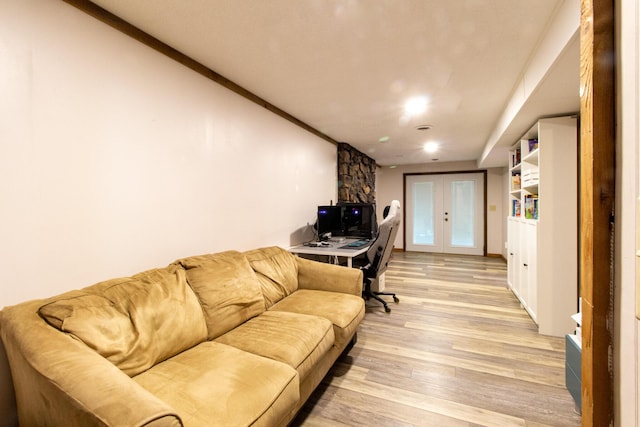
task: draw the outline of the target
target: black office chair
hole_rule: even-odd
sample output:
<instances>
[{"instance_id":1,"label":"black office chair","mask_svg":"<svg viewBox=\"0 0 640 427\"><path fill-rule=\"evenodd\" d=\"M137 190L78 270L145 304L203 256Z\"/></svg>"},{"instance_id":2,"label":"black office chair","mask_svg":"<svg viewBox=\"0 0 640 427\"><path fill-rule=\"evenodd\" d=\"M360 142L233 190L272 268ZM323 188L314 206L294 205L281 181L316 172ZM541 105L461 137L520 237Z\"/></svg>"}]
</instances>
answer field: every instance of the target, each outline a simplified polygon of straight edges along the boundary
<instances>
[{"instance_id":1,"label":"black office chair","mask_svg":"<svg viewBox=\"0 0 640 427\"><path fill-rule=\"evenodd\" d=\"M385 272L393 250L393 247L400 223L401 217L400 202L394 199L389 207L388 213L379 225L377 237L370 246L366 253L368 263L360 269L363 271L363 297L367 300L373 298L381 303L388 314L391 310L388 306L387 302L380 297L381 295L392 296L395 303L400 302L395 293L381 292L373 292L371 289L371 283L373 279L378 279ZM387 212L387 207L384 211Z\"/></svg>"}]
</instances>

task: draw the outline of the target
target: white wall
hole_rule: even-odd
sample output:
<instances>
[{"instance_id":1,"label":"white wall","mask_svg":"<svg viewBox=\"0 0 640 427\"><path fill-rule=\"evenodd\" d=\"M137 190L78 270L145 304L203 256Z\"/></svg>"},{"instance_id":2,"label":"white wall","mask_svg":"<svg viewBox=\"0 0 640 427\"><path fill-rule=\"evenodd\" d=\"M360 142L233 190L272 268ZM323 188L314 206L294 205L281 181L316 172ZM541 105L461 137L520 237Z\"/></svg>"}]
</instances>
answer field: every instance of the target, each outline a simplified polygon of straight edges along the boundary
<instances>
[{"instance_id":1,"label":"white wall","mask_svg":"<svg viewBox=\"0 0 640 427\"><path fill-rule=\"evenodd\" d=\"M455 162L429 163L418 165L399 166L395 168L382 167L377 170L376 195L378 211L378 216L381 216L381 208L388 204L391 200L398 199L404 206L403 174L408 173L469 171L478 170L475 160L466 162ZM503 185L505 168L489 168L487 172L487 208L486 212L487 222L487 253L505 255L504 244L506 238L503 234L503 225L506 221L507 212L504 203ZM404 248L404 239L402 230L400 230L395 242L395 248Z\"/></svg>"},{"instance_id":2,"label":"white wall","mask_svg":"<svg viewBox=\"0 0 640 427\"><path fill-rule=\"evenodd\" d=\"M487 250L487 254L500 255L506 260L506 242L507 238L506 233L506 218L509 204L505 202L505 194L508 187L504 187L504 176L507 172L507 168L488 168L487 173Z\"/></svg>"},{"instance_id":3,"label":"white wall","mask_svg":"<svg viewBox=\"0 0 640 427\"><path fill-rule=\"evenodd\" d=\"M638 216L636 201L640 195L639 153L640 129L640 7L636 0L615 0L616 17L617 75L617 135L616 158L617 165L616 178L616 244L614 330L614 418L616 427L640 426L640 324L636 316L636 301L638 297L636 249L640 249L640 244Z\"/></svg>"},{"instance_id":4,"label":"white wall","mask_svg":"<svg viewBox=\"0 0 640 427\"><path fill-rule=\"evenodd\" d=\"M233 249L243 250L266 245L288 246L301 240L308 222L314 222L316 205L336 199L336 147L218 85L60 1L30 0L0 0L0 244L0 307L164 265L182 256Z\"/></svg>"}]
</instances>

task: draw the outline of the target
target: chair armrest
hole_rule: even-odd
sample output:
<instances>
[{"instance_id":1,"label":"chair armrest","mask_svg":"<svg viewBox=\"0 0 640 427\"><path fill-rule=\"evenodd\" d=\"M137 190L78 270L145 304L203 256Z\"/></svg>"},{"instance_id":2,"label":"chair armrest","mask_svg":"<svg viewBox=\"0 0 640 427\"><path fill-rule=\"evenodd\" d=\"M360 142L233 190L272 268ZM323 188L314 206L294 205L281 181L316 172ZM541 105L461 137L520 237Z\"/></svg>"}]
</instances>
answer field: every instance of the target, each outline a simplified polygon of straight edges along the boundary
<instances>
[{"instance_id":1,"label":"chair armrest","mask_svg":"<svg viewBox=\"0 0 640 427\"><path fill-rule=\"evenodd\" d=\"M359 269L334 265L310 260L300 257L296 257L298 264L298 288L338 292L351 294L359 296L362 294L363 278L362 273Z\"/></svg>"},{"instance_id":2,"label":"chair armrest","mask_svg":"<svg viewBox=\"0 0 640 427\"><path fill-rule=\"evenodd\" d=\"M34 301L3 309L0 313L0 332L10 366L16 398L18 416L21 425L82 426L124 425L137 426L182 426L181 420L172 408L139 385L114 365L81 342L49 325L37 315L37 310L44 301Z\"/></svg>"}]
</instances>

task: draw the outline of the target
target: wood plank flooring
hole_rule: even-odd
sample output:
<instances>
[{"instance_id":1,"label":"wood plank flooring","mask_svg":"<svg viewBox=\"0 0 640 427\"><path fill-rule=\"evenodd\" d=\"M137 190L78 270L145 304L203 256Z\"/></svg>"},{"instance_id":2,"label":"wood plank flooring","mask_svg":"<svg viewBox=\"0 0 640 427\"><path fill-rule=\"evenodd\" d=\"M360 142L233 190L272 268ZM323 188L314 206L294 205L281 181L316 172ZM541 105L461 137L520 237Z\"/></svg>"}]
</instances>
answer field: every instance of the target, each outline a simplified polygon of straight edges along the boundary
<instances>
[{"instance_id":1,"label":"wood plank flooring","mask_svg":"<svg viewBox=\"0 0 640 427\"><path fill-rule=\"evenodd\" d=\"M358 341L348 354L340 358L293 422L292 426L433 426L441 427L514 426L580 426L581 418L564 384L564 339L539 335L536 326L506 286L506 264L499 258L395 252L386 274L386 290L398 293L400 304L390 303L392 311L388 314L373 300L367 302L367 311L358 333Z\"/></svg>"}]
</instances>

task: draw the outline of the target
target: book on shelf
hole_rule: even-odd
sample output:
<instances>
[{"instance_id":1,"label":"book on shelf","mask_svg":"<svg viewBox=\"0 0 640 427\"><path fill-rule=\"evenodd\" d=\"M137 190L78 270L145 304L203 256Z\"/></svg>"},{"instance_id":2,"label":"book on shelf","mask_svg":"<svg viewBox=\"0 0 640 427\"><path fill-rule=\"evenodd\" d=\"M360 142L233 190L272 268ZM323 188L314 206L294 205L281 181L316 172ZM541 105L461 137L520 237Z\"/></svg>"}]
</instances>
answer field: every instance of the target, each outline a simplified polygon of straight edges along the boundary
<instances>
[{"instance_id":1,"label":"book on shelf","mask_svg":"<svg viewBox=\"0 0 640 427\"><path fill-rule=\"evenodd\" d=\"M511 185L512 191L515 190L520 190L521 188L521 174L519 173L513 173L511 177Z\"/></svg>"},{"instance_id":2,"label":"book on shelf","mask_svg":"<svg viewBox=\"0 0 640 427\"><path fill-rule=\"evenodd\" d=\"M512 201L512 216L515 217L520 217L521 213L520 204L520 200L516 199L515 199L513 200Z\"/></svg>"},{"instance_id":3,"label":"book on shelf","mask_svg":"<svg viewBox=\"0 0 640 427\"><path fill-rule=\"evenodd\" d=\"M527 194L529 195L525 195L524 206L525 214L525 218L530 219L538 219L538 209L539 205L538 200L538 195Z\"/></svg>"},{"instance_id":4,"label":"book on shelf","mask_svg":"<svg viewBox=\"0 0 640 427\"><path fill-rule=\"evenodd\" d=\"M511 167L519 165L521 162L521 150L520 148L516 148L511 154L512 158L511 157L512 162L511 164L513 166Z\"/></svg>"},{"instance_id":5,"label":"book on shelf","mask_svg":"<svg viewBox=\"0 0 640 427\"><path fill-rule=\"evenodd\" d=\"M532 139L529 139L528 142L528 146L529 152L535 151L538 147L538 139L536 138Z\"/></svg>"}]
</instances>

